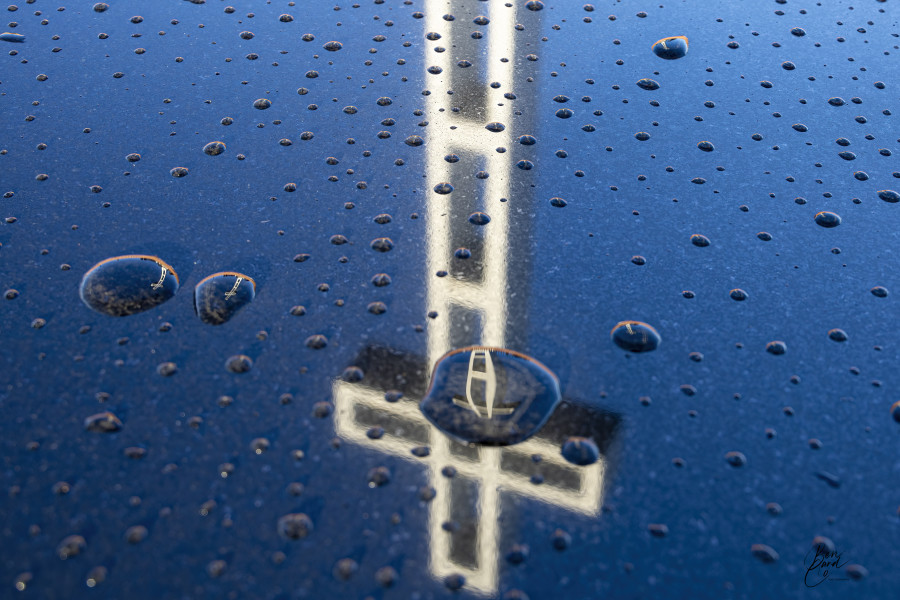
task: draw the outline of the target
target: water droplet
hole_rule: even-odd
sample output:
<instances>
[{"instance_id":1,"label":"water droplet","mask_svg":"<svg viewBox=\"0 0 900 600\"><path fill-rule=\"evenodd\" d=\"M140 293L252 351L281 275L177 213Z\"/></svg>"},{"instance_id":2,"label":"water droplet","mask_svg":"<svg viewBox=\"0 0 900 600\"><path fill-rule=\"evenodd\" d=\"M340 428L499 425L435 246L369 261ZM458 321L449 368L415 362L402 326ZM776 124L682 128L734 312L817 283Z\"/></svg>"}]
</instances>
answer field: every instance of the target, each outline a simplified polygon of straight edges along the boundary
<instances>
[{"instance_id":1,"label":"water droplet","mask_svg":"<svg viewBox=\"0 0 900 600\"><path fill-rule=\"evenodd\" d=\"M584 466L592 464L599 460L600 454L599 450L595 442L589 438L573 436L566 439L561 448L561 454L566 460L575 465Z\"/></svg>"},{"instance_id":2,"label":"water droplet","mask_svg":"<svg viewBox=\"0 0 900 600\"><path fill-rule=\"evenodd\" d=\"M733 467L740 467L746 465L746 456L742 453L738 451L730 451L725 454L725 458L728 463Z\"/></svg>"},{"instance_id":3,"label":"water droplet","mask_svg":"<svg viewBox=\"0 0 900 600\"><path fill-rule=\"evenodd\" d=\"M650 139L650 134L646 132L642 131L638 132L634 135L635 139L639 140L640 141L646 141Z\"/></svg>"},{"instance_id":4,"label":"water droplet","mask_svg":"<svg viewBox=\"0 0 900 600\"><path fill-rule=\"evenodd\" d=\"M323 45L323 47L326 51L335 52L341 50L343 46L341 42L335 41L330 41Z\"/></svg>"},{"instance_id":5,"label":"water droplet","mask_svg":"<svg viewBox=\"0 0 900 600\"><path fill-rule=\"evenodd\" d=\"M217 156L221 154L225 151L226 147L225 143L218 141L214 141L207 144L203 147L203 152L208 155L213 156Z\"/></svg>"},{"instance_id":6,"label":"water droplet","mask_svg":"<svg viewBox=\"0 0 900 600\"><path fill-rule=\"evenodd\" d=\"M743 290L739 288L735 288L730 291L730 297L737 301L744 301L749 297L747 293Z\"/></svg>"},{"instance_id":7,"label":"water droplet","mask_svg":"<svg viewBox=\"0 0 900 600\"><path fill-rule=\"evenodd\" d=\"M109 433L119 431L122 427L122 423L114 413L106 411L87 417L84 422L84 427L87 431L99 433Z\"/></svg>"},{"instance_id":8,"label":"water droplet","mask_svg":"<svg viewBox=\"0 0 900 600\"><path fill-rule=\"evenodd\" d=\"M484 126L489 131L497 133L505 130L505 125L499 122L491 122Z\"/></svg>"},{"instance_id":9,"label":"water droplet","mask_svg":"<svg viewBox=\"0 0 900 600\"><path fill-rule=\"evenodd\" d=\"M367 477L369 488L381 487L388 484L391 479L391 474L388 468L383 466L379 466L370 470Z\"/></svg>"},{"instance_id":10,"label":"water droplet","mask_svg":"<svg viewBox=\"0 0 900 600\"><path fill-rule=\"evenodd\" d=\"M653 327L646 323L638 321L621 321L612 329L611 334L612 341L621 348L635 353L648 352L656 349L661 341L661 337Z\"/></svg>"},{"instance_id":11,"label":"water droplet","mask_svg":"<svg viewBox=\"0 0 900 600\"><path fill-rule=\"evenodd\" d=\"M179 279L171 266L156 257L144 255L125 255L104 260L92 267L83 277L79 291L82 301L89 307L98 312L113 316L127 316L148 310L161 304L173 297L179 286Z\"/></svg>"},{"instance_id":12,"label":"water droplet","mask_svg":"<svg viewBox=\"0 0 900 600\"><path fill-rule=\"evenodd\" d=\"M688 51L688 38L684 36L673 36L660 39L652 45L652 50L656 56L668 60L673 60L685 56Z\"/></svg>"},{"instance_id":13,"label":"water droplet","mask_svg":"<svg viewBox=\"0 0 900 600\"><path fill-rule=\"evenodd\" d=\"M295 540L307 537L314 529L312 520L305 513L290 513L279 518L277 524L277 532L283 537L290 540Z\"/></svg>"},{"instance_id":14,"label":"water droplet","mask_svg":"<svg viewBox=\"0 0 900 600\"><path fill-rule=\"evenodd\" d=\"M828 332L828 337L832 340L838 342L842 342L847 341L848 337L845 331L836 327Z\"/></svg>"},{"instance_id":15,"label":"water droplet","mask_svg":"<svg viewBox=\"0 0 900 600\"><path fill-rule=\"evenodd\" d=\"M877 192L879 198L886 202L893 203L900 202L900 193L893 190L885 189Z\"/></svg>"},{"instance_id":16,"label":"water droplet","mask_svg":"<svg viewBox=\"0 0 900 600\"><path fill-rule=\"evenodd\" d=\"M393 243L391 239L386 237L373 239L370 244L371 248L377 251L382 253L390 251L393 247Z\"/></svg>"},{"instance_id":17,"label":"water droplet","mask_svg":"<svg viewBox=\"0 0 900 600\"><path fill-rule=\"evenodd\" d=\"M465 586L466 580L465 576L457 573L447 575L444 579L444 584L447 589L454 592L460 590ZM542 4L536 0L530 0L529 4ZM530 9L533 10L540 10L540 8L536 9Z\"/></svg>"},{"instance_id":18,"label":"water droplet","mask_svg":"<svg viewBox=\"0 0 900 600\"><path fill-rule=\"evenodd\" d=\"M691 243L698 247L706 247L710 245L710 240L705 236L701 234L691 234Z\"/></svg>"},{"instance_id":19,"label":"water droplet","mask_svg":"<svg viewBox=\"0 0 900 600\"><path fill-rule=\"evenodd\" d=\"M884 298L888 296L888 291L885 287L879 286L875 286L870 290L873 295L880 298Z\"/></svg>"},{"instance_id":20,"label":"water droplet","mask_svg":"<svg viewBox=\"0 0 900 600\"><path fill-rule=\"evenodd\" d=\"M652 79L648 78L642 78L637 81L636 85L642 89L650 91L656 90L660 88L659 83Z\"/></svg>"},{"instance_id":21,"label":"water droplet","mask_svg":"<svg viewBox=\"0 0 900 600\"><path fill-rule=\"evenodd\" d=\"M253 105L256 109L263 110L267 109L272 105L271 101L265 98L261 98L254 101Z\"/></svg>"},{"instance_id":22,"label":"water droplet","mask_svg":"<svg viewBox=\"0 0 900 600\"><path fill-rule=\"evenodd\" d=\"M60 559L64 560L78 555L86 550L87 546L86 540L81 535L71 535L64 538L57 546L56 551Z\"/></svg>"},{"instance_id":23,"label":"water droplet","mask_svg":"<svg viewBox=\"0 0 900 600\"><path fill-rule=\"evenodd\" d=\"M770 546L763 544L753 544L751 547L751 552L754 557L764 563L773 563L779 560L779 554Z\"/></svg>"},{"instance_id":24,"label":"water droplet","mask_svg":"<svg viewBox=\"0 0 900 600\"><path fill-rule=\"evenodd\" d=\"M148 529L142 525L136 525L128 528L125 533L124 538L129 544L137 544L145 540L149 534Z\"/></svg>"},{"instance_id":25,"label":"water droplet","mask_svg":"<svg viewBox=\"0 0 900 600\"><path fill-rule=\"evenodd\" d=\"M435 185L433 189L435 193L444 195L449 194L454 190L453 186L447 182L443 182Z\"/></svg>"},{"instance_id":26,"label":"water droplet","mask_svg":"<svg viewBox=\"0 0 900 600\"><path fill-rule=\"evenodd\" d=\"M305 342L305 345L309 348L316 350L322 349L326 347L328 343L327 338L323 335L317 334L308 337Z\"/></svg>"},{"instance_id":27,"label":"water droplet","mask_svg":"<svg viewBox=\"0 0 900 600\"><path fill-rule=\"evenodd\" d=\"M766 344L766 351L774 355L781 355L785 354L786 350L786 344L782 341L774 340L776 341L771 341Z\"/></svg>"},{"instance_id":28,"label":"water droplet","mask_svg":"<svg viewBox=\"0 0 900 600\"><path fill-rule=\"evenodd\" d=\"M225 366L227 370L233 373L244 373L248 372L252 369L253 361L249 356L243 355L235 355L230 357L226 361Z\"/></svg>"},{"instance_id":29,"label":"water droplet","mask_svg":"<svg viewBox=\"0 0 900 600\"><path fill-rule=\"evenodd\" d=\"M229 320L242 308L254 299L256 284L254 280L246 275L234 272L221 272L206 277L197 284L194 291L194 308L195 312L202 322L213 325L220 325L225 323Z\"/></svg>"},{"instance_id":30,"label":"water droplet","mask_svg":"<svg viewBox=\"0 0 900 600\"><path fill-rule=\"evenodd\" d=\"M0 41L3 41L17 43L21 43L25 42L26 37L24 35L15 33L8 32L0 33Z\"/></svg>"},{"instance_id":31,"label":"water droplet","mask_svg":"<svg viewBox=\"0 0 900 600\"><path fill-rule=\"evenodd\" d=\"M827 211L821 211L815 215L814 219L817 224L825 228L834 228L841 224L842 221L840 216L835 213Z\"/></svg>"},{"instance_id":32,"label":"water droplet","mask_svg":"<svg viewBox=\"0 0 900 600\"><path fill-rule=\"evenodd\" d=\"M467 347L450 352L436 362L427 394L420 404L421 410L430 421L447 434L469 442L497 445L515 444L531 436L543 425L561 398L559 383L555 375L543 365L528 356L505 349L481 347Z\"/></svg>"},{"instance_id":33,"label":"water droplet","mask_svg":"<svg viewBox=\"0 0 900 600\"><path fill-rule=\"evenodd\" d=\"M715 149L713 144L708 141L702 141L697 144L697 148L705 152L711 152Z\"/></svg>"},{"instance_id":34,"label":"water droplet","mask_svg":"<svg viewBox=\"0 0 900 600\"><path fill-rule=\"evenodd\" d=\"M564 207L567 205L567 201L561 198L557 197L554 197L550 199L550 204L555 207L560 208Z\"/></svg>"},{"instance_id":35,"label":"water droplet","mask_svg":"<svg viewBox=\"0 0 900 600\"><path fill-rule=\"evenodd\" d=\"M474 212L469 215L468 220L471 224L482 226L488 224L491 220L490 216L483 212Z\"/></svg>"}]
</instances>

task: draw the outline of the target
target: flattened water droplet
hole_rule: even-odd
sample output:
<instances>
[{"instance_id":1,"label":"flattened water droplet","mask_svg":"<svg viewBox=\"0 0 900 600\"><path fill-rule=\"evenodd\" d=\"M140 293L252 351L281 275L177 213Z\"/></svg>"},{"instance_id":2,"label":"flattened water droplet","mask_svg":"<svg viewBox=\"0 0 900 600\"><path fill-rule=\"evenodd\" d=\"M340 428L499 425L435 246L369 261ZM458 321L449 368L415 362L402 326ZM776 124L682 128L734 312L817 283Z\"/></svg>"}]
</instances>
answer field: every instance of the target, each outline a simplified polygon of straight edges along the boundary
<instances>
[{"instance_id":1,"label":"flattened water droplet","mask_svg":"<svg viewBox=\"0 0 900 600\"><path fill-rule=\"evenodd\" d=\"M23 43L26 38L24 35L15 33L8 32L0 33L0 41L4 41L16 43Z\"/></svg>"},{"instance_id":2,"label":"flattened water droplet","mask_svg":"<svg viewBox=\"0 0 900 600\"><path fill-rule=\"evenodd\" d=\"M566 439L561 449L562 456L570 463L580 466L585 466L595 463L599 459L600 453L596 444L591 438L573 436Z\"/></svg>"},{"instance_id":3,"label":"flattened water droplet","mask_svg":"<svg viewBox=\"0 0 900 600\"><path fill-rule=\"evenodd\" d=\"M86 540L81 535L70 535L63 539L57 546L56 551L60 559L64 560L78 555L86 550L87 546Z\"/></svg>"},{"instance_id":4,"label":"flattened water droplet","mask_svg":"<svg viewBox=\"0 0 900 600\"><path fill-rule=\"evenodd\" d=\"M79 291L82 301L95 311L113 316L127 316L148 310L163 303L173 297L179 286L179 280L172 267L157 257L145 255L125 255L104 260L93 267L83 276Z\"/></svg>"},{"instance_id":5,"label":"flattened water droplet","mask_svg":"<svg viewBox=\"0 0 900 600\"><path fill-rule=\"evenodd\" d=\"M555 375L539 362L525 355L505 349L482 347L467 347L445 354L435 365L428 391L419 408L430 421L447 434L469 442L493 445L506 445L518 443L533 435L546 421L561 398L559 383Z\"/></svg>"},{"instance_id":6,"label":"flattened water droplet","mask_svg":"<svg viewBox=\"0 0 900 600\"><path fill-rule=\"evenodd\" d=\"M454 190L453 186L447 182L443 182L435 185L433 189L435 193L444 195L449 194Z\"/></svg>"},{"instance_id":7,"label":"flattened water droplet","mask_svg":"<svg viewBox=\"0 0 900 600\"><path fill-rule=\"evenodd\" d=\"M122 422L112 412L107 411L88 416L84 422L84 427L86 431L101 433L109 433L119 431L122 427Z\"/></svg>"},{"instance_id":8,"label":"flattened water droplet","mask_svg":"<svg viewBox=\"0 0 900 600\"><path fill-rule=\"evenodd\" d=\"M506 126L499 122L491 122L484 126L488 131L495 132L495 133L504 131Z\"/></svg>"},{"instance_id":9,"label":"flattened water droplet","mask_svg":"<svg viewBox=\"0 0 900 600\"><path fill-rule=\"evenodd\" d=\"M203 147L203 152L210 156L217 156L221 154L225 151L226 147L225 143L220 141L214 141L207 144Z\"/></svg>"},{"instance_id":10,"label":"flattened water droplet","mask_svg":"<svg viewBox=\"0 0 900 600\"><path fill-rule=\"evenodd\" d=\"M277 523L277 528L279 535L290 540L295 540L307 537L313 530L313 524L311 519L304 513L291 513L280 517Z\"/></svg>"},{"instance_id":11,"label":"flattened water droplet","mask_svg":"<svg viewBox=\"0 0 900 600\"><path fill-rule=\"evenodd\" d=\"M835 213L827 211L821 211L815 215L814 219L817 224L825 228L834 228L841 224L842 221L840 216Z\"/></svg>"},{"instance_id":12,"label":"flattened water droplet","mask_svg":"<svg viewBox=\"0 0 900 600\"><path fill-rule=\"evenodd\" d=\"M652 45L652 50L656 56L668 60L673 60L685 56L688 51L688 38L684 36L673 36L660 39Z\"/></svg>"},{"instance_id":13,"label":"flattened water droplet","mask_svg":"<svg viewBox=\"0 0 900 600\"><path fill-rule=\"evenodd\" d=\"M847 341L848 337L845 331L836 327L835 329L829 330L828 335L831 340L838 342L842 342Z\"/></svg>"},{"instance_id":14,"label":"flattened water droplet","mask_svg":"<svg viewBox=\"0 0 900 600\"><path fill-rule=\"evenodd\" d=\"M710 245L710 240L705 236L701 234L691 234L691 243L698 247L706 247Z\"/></svg>"},{"instance_id":15,"label":"flattened water droplet","mask_svg":"<svg viewBox=\"0 0 900 600\"><path fill-rule=\"evenodd\" d=\"M656 90L660 88L659 83L652 79L648 78L642 78L637 81L636 85L642 89L650 91Z\"/></svg>"},{"instance_id":16,"label":"flattened water droplet","mask_svg":"<svg viewBox=\"0 0 900 600\"><path fill-rule=\"evenodd\" d=\"M488 224L491 220L490 216L483 212L474 212L469 215L468 219L471 224L482 226Z\"/></svg>"},{"instance_id":17,"label":"flattened water droplet","mask_svg":"<svg viewBox=\"0 0 900 600\"><path fill-rule=\"evenodd\" d=\"M885 189L877 192L879 198L886 202L893 203L900 202L900 193L893 190Z\"/></svg>"},{"instance_id":18,"label":"flattened water droplet","mask_svg":"<svg viewBox=\"0 0 900 600\"><path fill-rule=\"evenodd\" d=\"M767 343L766 347L766 351L774 355L781 355L785 354L786 350L786 344L782 341L775 340Z\"/></svg>"},{"instance_id":19,"label":"flattened water droplet","mask_svg":"<svg viewBox=\"0 0 900 600\"><path fill-rule=\"evenodd\" d=\"M255 297L256 282L247 275L235 272L221 272L206 277L197 284L194 291L194 308L195 312L202 322L213 325L220 325L225 323L229 320L244 306L252 301Z\"/></svg>"},{"instance_id":20,"label":"flattened water droplet","mask_svg":"<svg viewBox=\"0 0 900 600\"><path fill-rule=\"evenodd\" d=\"M661 342L661 338L657 331L653 327L646 323L638 321L622 321L617 324L611 332L612 341L621 348L635 353L648 352L656 349Z\"/></svg>"},{"instance_id":21,"label":"flattened water droplet","mask_svg":"<svg viewBox=\"0 0 900 600\"><path fill-rule=\"evenodd\" d=\"M751 552L754 557L764 563L773 563L779 560L779 554L770 546L763 544L753 544L751 547Z\"/></svg>"}]
</instances>

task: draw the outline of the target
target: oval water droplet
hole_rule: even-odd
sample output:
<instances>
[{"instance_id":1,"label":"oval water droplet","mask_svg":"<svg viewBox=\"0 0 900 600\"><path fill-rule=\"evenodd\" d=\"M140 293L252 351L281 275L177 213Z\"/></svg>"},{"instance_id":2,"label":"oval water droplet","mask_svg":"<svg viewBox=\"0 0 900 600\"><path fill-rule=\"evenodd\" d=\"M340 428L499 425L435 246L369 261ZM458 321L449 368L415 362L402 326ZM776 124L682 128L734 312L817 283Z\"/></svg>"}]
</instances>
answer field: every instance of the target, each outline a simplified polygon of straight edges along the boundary
<instances>
[{"instance_id":1,"label":"oval water droplet","mask_svg":"<svg viewBox=\"0 0 900 600\"><path fill-rule=\"evenodd\" d=\"M621 348L635 353L648 352L656 349L661 342L661 338L657 331L653 327L646 323L638 321L622 321L617 324L611 332L611 337L614 343Z\"/></svg>"},{"instance_id":2,"label":"oval water droplet","mask_svg":"<svg viewBox=\"0 0 900 600\"><path fill-rule=\"evenodd\" d=\"M203 147L203 152L210 156L217 156L221 154L225 151L226 147L226 143L219 141L214 141L207 144Z\"/></svg>"},{"instance_id":3,"label":"oval water droplet","mask_svg":"<svg viewBox=\"0 0 900 600\"><path fill-rule=\"evenodd\" d=\"M877 192L879 198L886 202L893 203L900 202L900 193L894 190L884 189Z\"/></svg>"},{"instance_id":4,"label":"oval water droplet","mask_svg":"<svg viewBox=\"0 0 900 600\"><path fill-rule=\"evenodd\" d=\"M435 365L428 391L420 406L423 413L432 423L447 434L468 442L496 445L506 445L518 443L533 435L546 421L561 398L558 379L547 367L525 355L506 349L483 347L467 347L445 354Z\"/></svg>"},{"instance_id":5,"label":"oval water droplet","mask_svg":"<svg viewBox=\"0 0 900 600\"><path fill-rule=\"evenodd\" d=\"M637 81L636 85L642 89L650 91L656 90L660 88L659 83L652 79L648 78L642 78Z\"/></svg>"},{"instance_id":6,"label":"oval water droplet","mask_svg":"<svg viewBox=\"0 0 900 600\"><path fill-rule=\"evenodd\" d=\"M254 300L256 284L254 280L248 276L237 272L221 272L206 277L197 284L194 291L194 311L203 323L219 325L226 323L244 306Z\"/></svg>"},{"instance_id":7,"label":"oval water droplet","mask_svg":"<svg viewBox=\"0 0 900 600\"><path fill-rule=\"evenodd\" d=\"M652 45L652 50L656 56L668 60L673 60L685 56L688 51L688 38L684 36L673 36L660 39Z\"/></svg>"},{"instance_id":8,"label":"oval water droplet","mask_svg":"<svg viewBox=\"0 0 900 600\"><path fill-rule=\"evenodd\" d=\"M572 436L568 438L562 446L561 451L562 456L570 463L580 466L584 466L596 463L600 456L599 450L595 442L589 438Z\"/></svg>"},{"instance_id":9,"label":"oval water droplet","mask_svg":"<svg viewBox=\"0 0 900 600\"><path fill-rule=\"evenodd\" d=\"M827 228L834 228L841 224L842 220L840 216L835 213L827 211L822 211L818 213L814 217L816 223L822 227Z\"/></svg>"},{"instance_id":10,"label":"oval water droplet","mask_svg":"<svg viewBox=\"0 0 900 600\"><path fill-rule=\"evenodd\" d=\"M179 286L179 279L173 268L157 257L145 255L125 255L107 259L92 267L83 277L79 291L82 301L89 307L98 312L113 316L127 316L148 310L165 302L173 297Z\"/></svg>"}]
</instances>

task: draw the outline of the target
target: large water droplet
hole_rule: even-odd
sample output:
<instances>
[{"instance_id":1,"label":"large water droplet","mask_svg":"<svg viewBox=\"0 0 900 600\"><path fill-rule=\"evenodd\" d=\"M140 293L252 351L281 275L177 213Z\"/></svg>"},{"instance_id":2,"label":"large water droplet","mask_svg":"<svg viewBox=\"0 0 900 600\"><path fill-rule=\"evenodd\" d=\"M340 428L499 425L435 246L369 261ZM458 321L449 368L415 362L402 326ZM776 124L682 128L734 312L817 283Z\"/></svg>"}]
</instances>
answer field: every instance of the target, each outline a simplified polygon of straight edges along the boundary
<instances>
[{"instance_id":1,"label":"large water droplet","mask_svg":"<svg viewBox=\"0 0 900 600\"><path fill-rule=\"evenodd\" d=\"M244 274L233 272L221 272L209 276L200 281L194 289L194 306L195 312L204 323L215 325L223 324L229 320L244 306L254 299L256 283L253 279Z\"/></svg>"},{"instance_id":2,"label":"large water droplet","mask_svg":"<svg viewBox=\"0 0 900 600\"><path fill-rule=\"evenodd\" d=\"M673 60L685 56L688 50L688 38L684 36L673 36L660 39L652 45L652 51L659 57L668 60Z\"/></svg>"},{"instance_id":3,"label":"large water droplet","mask_svg":"<svg viewBox=\"0 0 900 600\"><path fill-rule=\"evenodd\" d=\"M436 362L428 392L419 407L430 421L447 434L469 442L497 445L506 445L518 443L533 435L546 421L561 398L558 378L542 364L525 355L505 349L481 347L467 347L450 352Z\"/></svg>"},{"instance_id":4,"label":"large water droplet","mask_svg":"<svg viewBox=\"0 0 900 600\"><path fill-rule=\"evenodd\" d=\"M107 259L92 267L83 277L79 292L81 298L87 306L99 312L113 316L127 316L148 310L170 299L179 288L179 279L171 266L156 257L144 255L126 255Z\"/></svg>"},{"instance_id":5,"label":"large water droplet","mask_svg":"<svg viewBox=\"0 0 900 600\"><path fill-rule=\"evenodd\" d=\"M626 350L637 353L651 351L656 349L661 341L660 335L653 327L646 323L637 321L624 321L618 323L612 330L611 335L613 342L618 346Z\"/></svg>"}]
</instances>

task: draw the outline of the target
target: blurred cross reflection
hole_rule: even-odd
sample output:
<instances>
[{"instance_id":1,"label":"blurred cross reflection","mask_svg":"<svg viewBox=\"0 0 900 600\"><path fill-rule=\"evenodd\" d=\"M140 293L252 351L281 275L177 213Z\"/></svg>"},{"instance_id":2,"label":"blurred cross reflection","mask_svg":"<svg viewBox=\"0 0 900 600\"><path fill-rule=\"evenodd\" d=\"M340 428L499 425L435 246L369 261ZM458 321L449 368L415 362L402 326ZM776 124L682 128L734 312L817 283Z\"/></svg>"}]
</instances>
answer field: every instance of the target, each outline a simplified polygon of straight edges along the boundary
<instances>
[{"instance_id":1,"label":"blurred cross reflection","mask_svg":"<svg viewBox=\"0 0 900 600\"><path fill-rule=\"evenodd\" d=\"M341 438L374 450L422 464L435 494L428 513L429 567L435 579L458 573L466 577L466 589L482 596L497 592L501 557L516 540L517 518L500 519L516 495L588 516L599 513L620 416L565 398L542 429L530 439L512 446L489 447L457 442L433 427L419 409L434 363L450 349L473 345L528 350L528 286L532 271L531 244L534 199L531 186L511 186L516 161L527 156L529 148L514 143L519 134L534 135L534 97L520 89L514 101L502 96L537 71L524 57L526 44L539 39L542 13L525 10L521 1L514 4L426 0L423 34L438 31L442 39L426 43L422 68L441 66L441 75L426 75L426 108L430 134L426 142L427 222L426 274L428 308L442 315L427 327L427 357L415 357L395 349L370 345L354 362L366 375L360 383L334 382L335 430ZM594 438L601 452L600 460L589 466L570 465L560 454L561 445L569 435ZM474 211L486 211L492 219L487 226L474 226L466 218ZM432 194L431 187L440 182L451 182L455 190L449 195ZM406 394L397 402L386 402L385 392L400 389ZM502 122L507 128L499 133L484 129L487 122ZM465 247L473 253L470 259L454 258L454 250ZM480 13L490 19L490 24L480 28L471 24ZM371 439L366 432L379 426L385 433L378 439ZM416 458L413 449L429 448L429 457ZM457 472L451 478L442 474L442 468L452 465ZM460 162L448 163L443 157L458 154ZM459 60L472 61L471 68L457 67ZM447 12L457 17L452 23L441 18ZM471 35L475 28L484 32L480 40ZM445 278L434 277L438 270L450 271ZM488 178L475 177L477 171L487 172ZM446 52L434 52L434 46L445 46Z\"/></svg>"}]
</instances>

